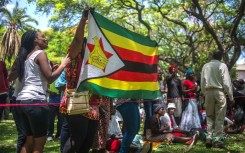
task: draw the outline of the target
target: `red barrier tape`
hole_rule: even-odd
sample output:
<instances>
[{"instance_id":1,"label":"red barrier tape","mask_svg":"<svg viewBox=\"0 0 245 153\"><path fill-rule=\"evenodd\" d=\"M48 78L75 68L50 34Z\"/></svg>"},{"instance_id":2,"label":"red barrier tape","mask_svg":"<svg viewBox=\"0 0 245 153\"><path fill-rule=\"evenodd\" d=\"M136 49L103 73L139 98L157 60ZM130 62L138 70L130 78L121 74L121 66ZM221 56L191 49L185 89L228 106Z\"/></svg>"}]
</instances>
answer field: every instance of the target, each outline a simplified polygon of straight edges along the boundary
<instances>
[{"instance_id":1,"label":"red barrier tape","mask_svg":"<svg viewBox=\"0 0 245 153\"><path fill-rule=\"evenodd\" d=\"M27 106L59 106L60 104L59 102L55 103L56 102L48 103L49 102L45 103L41 102L42 103L29 104L25 104L27 103L23 104L19 103L20 104L0 104L0 107L12 107ZM161 99L157 99L153 100L132 100L128 101L128 100L124 102L139 102L143 103L144 102L149 102L158 101ZM96 105L100 104L103 104L103 102L89 102L89 104L95 105L98 104ZM245 97L245 96L237 96L239 97L234 97L234 99L241 98ZM192 99L194 98L178 98L181 99L185 100ZM171 98L166 100L169 101L177 98ZM80 102L82 103L74 103L77 104L85 104L85 102ZM203 97L202 97L198 98L196 99L199 100L203 99Z\"/></svg>"}]
</instances>

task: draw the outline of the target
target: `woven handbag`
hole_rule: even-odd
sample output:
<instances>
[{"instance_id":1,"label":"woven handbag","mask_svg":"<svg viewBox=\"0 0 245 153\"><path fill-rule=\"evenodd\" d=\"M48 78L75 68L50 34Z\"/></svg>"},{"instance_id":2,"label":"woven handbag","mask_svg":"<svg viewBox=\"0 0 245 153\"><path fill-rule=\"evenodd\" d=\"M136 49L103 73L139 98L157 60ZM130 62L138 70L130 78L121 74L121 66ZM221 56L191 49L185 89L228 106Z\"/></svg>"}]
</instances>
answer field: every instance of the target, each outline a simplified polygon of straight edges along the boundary
<instances>
[{"instance_id":1,"label":"woven handbag","mask_svg":"<svg viewBox=\"0 0 245 153\"><path fill-rule=\"evenodd\" d=\"M66 92L67 96L67 100L66 102L67 108L66 112L68 115L83 114L89 112L90 108L89 103L89 98L88 93L90 92L86 91L80 92L76 92L76 89L72 89L68 90L67 88Z\"/></svg>"}]
</instances>

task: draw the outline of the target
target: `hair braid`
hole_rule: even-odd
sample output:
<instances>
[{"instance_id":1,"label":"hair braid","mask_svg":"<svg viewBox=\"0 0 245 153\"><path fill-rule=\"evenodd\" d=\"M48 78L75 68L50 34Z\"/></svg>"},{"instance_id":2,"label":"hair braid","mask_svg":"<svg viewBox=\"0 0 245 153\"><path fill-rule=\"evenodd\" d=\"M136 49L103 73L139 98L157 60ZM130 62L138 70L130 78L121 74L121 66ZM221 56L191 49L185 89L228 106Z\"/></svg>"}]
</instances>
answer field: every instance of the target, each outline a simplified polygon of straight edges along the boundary
<instances>
[{"instance_id":1,"label":"hair braid","mask_svg":"<svg viewBox=\"0 0 245 153\"><path fill-rule=\"evenodd\" d=\"M26 59L28 54L33 50L35 46L34 41L36 37L37 32L32 30L29 30L23 34L21 40L21 45L17 59L17 67L18 77L20 81L22 80L24 75L25 69L24 63Z\"/></svg>"}]
</instances>

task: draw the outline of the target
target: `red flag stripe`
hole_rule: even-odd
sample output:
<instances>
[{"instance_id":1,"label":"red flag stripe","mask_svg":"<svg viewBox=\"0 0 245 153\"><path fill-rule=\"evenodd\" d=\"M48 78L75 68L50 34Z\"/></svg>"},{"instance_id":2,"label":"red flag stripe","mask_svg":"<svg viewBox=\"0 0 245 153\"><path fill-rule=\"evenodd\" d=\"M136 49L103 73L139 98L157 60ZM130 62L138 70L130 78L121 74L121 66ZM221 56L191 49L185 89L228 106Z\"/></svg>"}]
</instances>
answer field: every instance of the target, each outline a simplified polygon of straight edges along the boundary
<instances>
[{"instance_id":1,"label":"red flag stripe","mask_svg":"<svg viewBox=\"0 0 245 153\"><path fill-rule=\"evenodd\" d=\"M108 78L116 80L126 81L135 82L156 82L157 80L157 73L142 73L132 72L121 70L109 76L108 77Z\"/></svg>"},{"instance_id":2,"label":"red flag stripe","mask_svg":"<svg viewBox=\"0 0 245 153\"><path fill-rule=\"evenodd\" d=\"M147 64L149 65L158 64L158 57L157 55L153 56L148 56L141 54L141 53L130 50L123 48L113 45L113 47L122 59L125 60L136 62Z\"/></svg>"}]
</instances>

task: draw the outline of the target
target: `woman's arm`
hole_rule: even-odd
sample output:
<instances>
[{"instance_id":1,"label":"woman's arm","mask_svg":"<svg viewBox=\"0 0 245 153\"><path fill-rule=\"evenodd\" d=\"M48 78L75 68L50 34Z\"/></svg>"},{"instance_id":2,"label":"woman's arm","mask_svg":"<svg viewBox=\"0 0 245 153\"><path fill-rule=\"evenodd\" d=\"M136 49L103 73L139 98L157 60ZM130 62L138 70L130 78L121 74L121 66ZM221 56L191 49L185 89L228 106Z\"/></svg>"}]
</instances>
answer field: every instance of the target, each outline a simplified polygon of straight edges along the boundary
<instances>
[{"instance_id":1,"label":"woman's arm","mask_svg":"<svg viewBox=\"0 0 245 153\"><path fill-rule=\"evenodd\" d=\"M49 83L51 83L56 80L66 66L66 65L70 63L70 57L69 59L68 55L62 60L60 65L56 70L52 71L52 69L49 64L47 56L45 52L42 52L38 54L35 60L35 61L40 67L42 73Z\"/></svg>"},{"instance_id":2,"label":"woman's arm","mask_svg":"<svg viewBox=\"0 0 245 153\"><path fill-rule=\"evenodd\" d=\"M85 10L84 11L82 17L80 21L76 30L75 35L70 46L70 50L69 55L71 59L75 59L77 57L81 50L83 46L82 47L83 43L82 43L84 36L84 31L87 19L88 19L88 12L89 10L87 9Z\"/></svg>"}]
</instances>

